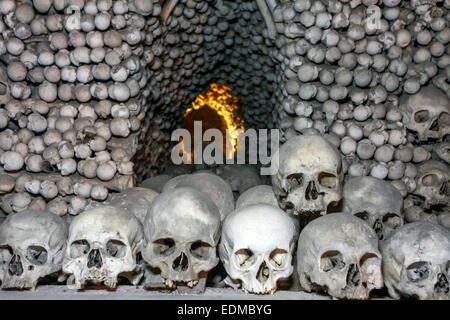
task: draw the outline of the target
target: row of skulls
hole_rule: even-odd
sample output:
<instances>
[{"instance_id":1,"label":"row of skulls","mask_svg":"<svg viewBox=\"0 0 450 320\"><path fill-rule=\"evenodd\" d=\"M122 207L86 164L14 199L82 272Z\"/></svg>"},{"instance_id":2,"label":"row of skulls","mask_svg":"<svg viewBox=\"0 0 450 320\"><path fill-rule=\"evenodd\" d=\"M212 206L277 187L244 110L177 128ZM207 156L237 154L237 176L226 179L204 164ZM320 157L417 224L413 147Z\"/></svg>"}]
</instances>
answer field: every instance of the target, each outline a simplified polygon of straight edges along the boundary
<instances>
[{"instance_id":1,"label":"row of skulls","mask_svg":"<svg viewBox=\"0 0 450 320\"><path fill-rule=\"evenodd\" d=\"M336 298L367 299L372 289L379 289L385 284L391 297L413 296L423 299L449 299L450 259L450 230L428 222L417 222L404 225L402 209L403 201L398 191L387 182L369 177L352 178L343 186L341 161L336 149L319 135L304 135L288 140L273 157L278 160L278 172L272 177L273 187L265 185L256 186L241 194L235 205L231 188L222 178L209 172L198 172L175 177L165 184L160 194L149 189L132 188L111 196L108 200L81 213L67 226L63 219L46 211L24 211L10 215L0 226L0 277L3 288L35 288L40 278L61 270L69 276L67 282L69 286L80 289L89 283L102 283L108 287L117 287L119 275L137 286L145 275L145 286L150 287L155 278L171 289L183 286L194 288L221 260L227 274L225 284L255 294L274 293L281 281L288 279L296 270L302 290L325 292ZM316 212L320 217L310 221L301 231L298 216L307 217ZM333 212L330 208L337 205L343 196L342 212Z\"/></svg>"}]
</instances>

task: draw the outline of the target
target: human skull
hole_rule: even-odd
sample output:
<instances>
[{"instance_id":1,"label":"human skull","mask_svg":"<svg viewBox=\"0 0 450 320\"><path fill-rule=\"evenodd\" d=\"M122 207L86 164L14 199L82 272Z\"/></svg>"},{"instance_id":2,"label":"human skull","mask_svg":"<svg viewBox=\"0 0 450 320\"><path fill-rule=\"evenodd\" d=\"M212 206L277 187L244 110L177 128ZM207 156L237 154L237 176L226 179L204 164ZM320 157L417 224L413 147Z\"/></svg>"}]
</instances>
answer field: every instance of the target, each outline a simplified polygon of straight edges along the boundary
<instances>
[{"instance_id":1,"label":"human skull","mask_svg":"<svg viewBox=\"0 0 450 320\"><path fill-rule=\"evenodd\" d=\"M142 251L143 258L151 267L160 269L160 275L165 282L167 287L173 288L182 283L192 288L198 283L200 273L207 272L217 265L219 260L216 253L216 249L220 234L220 215L217 206L203 193L193 188L185 187L178 187L162 193L153 201L144 223L144 231L146 243Z\"/></svg>"},{"instance_id":2,"label":"human skull","mask_svg":"<svg viewBox=\"0 0 450 320\"><path fill-rule=\"evenodd\" d=\"M145 188L136 187L132 187L124 190L119 193L112 194L107 201L104 202L105 205L111 205L125 210L134 214L139 220L143 225L148 210L152 202L156 197L158 193L152 190Z\"/></svg>"},{"instance_id":3,"label":"human skull","mask_svg":"<svg viewBox=\"0 0 450 320\"><path fill-rule=\"evenodd\" d=\"M21 212L9 215L6 219L0 226L0 279L2 283L2 288L30 288L34 290L40 278L61 270L61 265L63 260L68 231L67 225L62 218L47 211L26 210Z\"/></svg>"},{"instance_id":4,"label":"human skull","mask_svg":"<svg viewBox=\"0 0 450 320\"><path fill-rule=\"evenodd\" d=\"M277 280L286 279L293 273L292 257L295 245L296 228L291 218L279 208L266 204L256 204L239 208L227 217L223 223L222 236L219 246L219 254L228 275L225 283L236 288L241 284L243 291L259 294L275 293L277 287Z\"/></svg>"},{"instance_id":5,"label":"human skull","mask_svg":"<svg viewBox=\"0 0 450 320\"><path fill-rule=\"evenodd\" d=\"M68 245L63 265L63 272L73 275L68 283L72 285L72 280L77 289L81 289L88 282L99 284L101 283L110 288L116 288L119 275L123 275L128 272L133 272L136 268L136 256L140 249L144 239L142 225L134 215L122 209L111 206L101 206L83 212L72 220L69 231Z\"/></svg>"},{"instance_id":6,"label":"human skull","mask_svg":"<svg viewBox=\"0 0 450 320\"><path fill-rule=\"evenodd\" d=\"M247 190L240 195L236 202L236 209L238 209L249 205L260 204L268 204L273 206L278 207L278 202L276 197L271 186L267 185L258 185Z\"/></svg>"},{"instance_id":7,"label":"human skull","mask_svg":"<svg viewBox=\"0 0 450 320\"><path fill-rule=\"evenodd\" d=\"M420 299L439 299L450 300L449 290L450 272L450 230L436 224L428 222L413 222L405 225L396 230L387 240L381 243L381 249L383 260L383 272L385 284L388 289L389 294L394 298L398 299L402 296L411 297L416 297Z\"/></svg>"},{"instance_id":8,"label":"human skull","mask_svg":"<svg viewBox=\"0 0 450 320\"><path fill-rule=\"evenodd\" d=\"M245 191L241 195L237 200L236 205L236 209L242 208L246 206L258 204L264 204L271 205L277 208L279 208L278 202L272 187L268 185L259 185ZM292 220L295 226L298 234L300 228L298 216L293 215L286 212Z\"/></svg>"},{"instance_id":9,"label":"human skull","mask_svg":"<svg viewBox=\"0 0 450 320\"><path fill-rule=\"evenodd\" d=\"M222 221L234 208L234 197L230 185L220 177L212 173L204 172L197 172L199 173L181 175L173 178L164 185L162 193L181 187L191 187L199 191L203 192L215 203L219 210Z\"/></svg>"},{"instance_id":10,"label":"human skull","mask_svg":"<svg viewBox=\"0 0 450 320\"><path fill-rule=\"evenodd\" d=\"M403 206L403 197L397 189L388 182L367 176L355 177L347 181L343 189L343 212L356 216L367 222L375 231L379 240L386 239L393 230L403 225L404 221L402 210Z\"/></svg>"},{"instance_id":11,"label":"human skull","mask_svg":"<svg viewBox=\"0 0 450 320\"><path fill-rule=\"evenodd\" d=\"M335 147L330 144L326 139L318 135L301 135L290 139L277 150L272 158L272 165L278 166L278 172L272 176L272 182L274 191L278 199L280 207L286 210L293 210L294 214L304 214L310 212L325 214L329 205L337 205L342 196L343 173L341 156Z\"/></svg>"},{"instance_id":12,"label":"human skull","mask_svg":"<svg viewBox=\"0 0 450 320\"><path fill-rule=\"evenodd\" d=\"M399 106L401 112L403 116L403 122L408 129L416 132L420 141L425 141L431 138L441 141L444 136L450 133L450 101L444 92L432 86L424 87L414 95L403 94L400 99Z\"/></svg>"},{"instance_id":13,"label":"human skull","mask_svg":"<svg viewBox=\"0 0 450 320\"><path fill-rule=\"evenodd\" d=\"M450 204L450 173L449 168L445 163L433 160L429 160L420 164L417 168L418 173L416 179L416 184L417 186L413 193L418 196L425 199L423 205L426 208L430 208L430 206L440 205L449 206Z\"/></svg>"},{"instance_id":14,"label":"human skull","mask_svg":"<svg viewBox=\"0 0 450 320\"><path fill-rule=\"evenodd\" d=\"M333 213L318 218L307 224L300 234L297 251L297 269L301 287L307 291L325 291L334 298L359 299L368 299L372 289L384 287L381 270L381 255L378 249L378 240L374 231L360 219L348 214L340 213Z\"/></svg>"}]
</instances>

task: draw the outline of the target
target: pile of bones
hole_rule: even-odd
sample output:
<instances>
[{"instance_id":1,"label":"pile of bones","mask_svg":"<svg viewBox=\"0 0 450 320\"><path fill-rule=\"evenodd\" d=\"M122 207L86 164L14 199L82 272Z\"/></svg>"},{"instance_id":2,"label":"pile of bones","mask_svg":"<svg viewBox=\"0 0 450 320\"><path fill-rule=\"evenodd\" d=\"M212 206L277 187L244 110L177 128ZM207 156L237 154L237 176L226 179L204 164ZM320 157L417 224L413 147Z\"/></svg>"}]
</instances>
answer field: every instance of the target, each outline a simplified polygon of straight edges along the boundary
<instances>
[{"instance_id":1,"label":"pile of bones","mask_svg":"<svg viewBox=\"0 0 450 320\"><path fill-rule=\"evenodd\" d=\"M94 286L142 285L149 290L202 293L206 286L230 287L250 293L265 294L287 289L324 293L339 299L368 299L372 291L398 298L449 299L450 263L450 140L450 0L237 0L1 0L0 5L0 277L2 289L33 289L40 284L57 283L76 289ZM281 147L271 152L278 171L271 177L260 176L258 165L170 166L171 132L179 127L189 104L213 82L226 83L240 99L246 128L279 128Z\"/></svg>"}]
</instances>

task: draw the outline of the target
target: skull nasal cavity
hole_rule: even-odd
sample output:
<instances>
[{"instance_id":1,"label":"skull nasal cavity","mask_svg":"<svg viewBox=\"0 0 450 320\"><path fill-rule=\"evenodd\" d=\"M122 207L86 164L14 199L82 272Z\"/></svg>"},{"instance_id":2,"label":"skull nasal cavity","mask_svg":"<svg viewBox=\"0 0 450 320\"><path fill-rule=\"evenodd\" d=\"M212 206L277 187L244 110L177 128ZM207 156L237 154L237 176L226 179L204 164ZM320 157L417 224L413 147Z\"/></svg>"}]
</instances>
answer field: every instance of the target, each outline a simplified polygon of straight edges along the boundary
<instances>
[{"instance_id":1,"label":"skull nasal cavity","mask_svg":"<svg viewBox=\"0 0 450 320\"><path fill-rule=\"evenodd\" d=\"M14 255L11 259L9 265L9 271L10 275L15 276L19 276L23 273L23 269L20 256L16 255Z\"/></svg>"},{"instance_id":2,"label":"skull nasal cavity","mask_svg":"<svg viewBox=\"0 0 450 320\"><path fill-rule=\"evenodd\" d=\"M260 283L264 284L266 282L269 277L269 273L270 271L265 262L263 262L260 267L257 274L257 279Z\"/></svg>"},{"instance_id":3,"label":"skull nasal cavity","mask_svg":"<svg viewBox=\"0 0 450 320\"><path fill-rule=\"evenodd\" d=\"M174 270L179 272L182 271L186 271L188 267L188 260L187 256L183 253L181 253L173 262L172 267Z\"/></svg>"},{"instance_id":4,"label":"skull nasal cavity","mask_svg":"<svg viewBox=\"0 0 450 320\"><path fill-rule=\"evenodd\" d=\"M444 274L440 273L438 276L438 280L435 285L434 289L436 293L445 293L445 294L449 293L450 289L449 283L447 279Z\"/></svg>"},{"instance_id":5,"label":"skull nasal cavity","mask_svg":"<svg viewBox=\"0 0 450 320\"><path fill-rule=\"evenodd\" d=\"M314 181L310 181L306 189L305 198L307 200L316 200L318 197L318 192L315 185Z\"/></svg>"},{"instance_id":6,"label":"skull nasal cavity","mask_svg":"<svg viewBox=\"0 0 450 320\"><path fill-rule=\"evenodd\" d=\"M347 276L347 285L350 286L357 286L360 284L361 280L360 273L358 268L356 264L351 264L348 271Z\"/></svg>"},{"instance_id":7,"label":"skull nasal cavity","mask_svg":"<svg viewBox=\"0 0 450 320\"><path fill-rule=\"evenodd\" d=\"M102 258L99 250L98 249L94 249L89 253L87 266L90 268L94 267L99 268L102 266Z\"/></svg>"}]
</instances>

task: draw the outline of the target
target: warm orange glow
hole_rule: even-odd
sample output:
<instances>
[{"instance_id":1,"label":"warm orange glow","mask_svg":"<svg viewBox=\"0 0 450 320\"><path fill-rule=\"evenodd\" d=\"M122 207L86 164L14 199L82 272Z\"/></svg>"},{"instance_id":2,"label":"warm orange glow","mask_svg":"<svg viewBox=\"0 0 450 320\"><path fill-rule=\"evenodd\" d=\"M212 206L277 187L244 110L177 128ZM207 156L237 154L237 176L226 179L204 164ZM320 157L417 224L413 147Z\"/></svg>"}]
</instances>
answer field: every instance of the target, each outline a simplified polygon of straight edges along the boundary
<instances>
[{"instance_id":1,"label":"warm orange glow","mask_svg":"<svg viewBox=\"0 0 450 320\"><path fill-rule=\"evenodd\" d=\"M185 151L185 144L182 138L180 138L180 142L182 143L180 152L180 156L183 156L185 153L187 157L187 163L192 163L192 154Z\"/></svg>"},{"instance_id":2,"label":"warm orange glow","mask_svg":"<svg viewBox=\"0 0 450 320\"><path fill-rule=\"evenodd\" d=\"M232 89L225 85L216 83L212 83L209 90L206 93L198 95L192 103L192 108L187 109L184 117L186 118L193 110L197 110L206 106L214 110L223 120L230 135L230 141L232 145L231 150L226 150L226 155L227 159L232 159L237 145L237 140L239 133L238 129L244 130L243 120L237 115L238 103L238 98L231 94Z\"/></svg>"}]
</instances>

